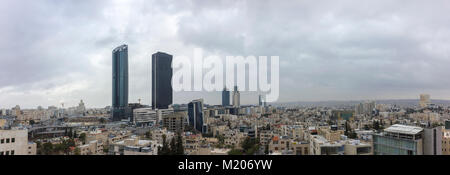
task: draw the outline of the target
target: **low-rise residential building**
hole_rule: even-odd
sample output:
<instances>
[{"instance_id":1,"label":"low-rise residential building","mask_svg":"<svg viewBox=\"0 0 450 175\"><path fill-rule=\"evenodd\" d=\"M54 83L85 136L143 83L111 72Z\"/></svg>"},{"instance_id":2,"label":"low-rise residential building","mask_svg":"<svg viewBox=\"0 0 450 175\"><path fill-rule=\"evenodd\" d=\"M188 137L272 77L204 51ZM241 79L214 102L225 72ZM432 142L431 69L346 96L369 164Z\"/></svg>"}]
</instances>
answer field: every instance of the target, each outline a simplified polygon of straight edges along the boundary
<instances>
[{"instance_id":1,"label":"low-rise residential building","mask_svg":"<svg viewBox=\"0 0 450 175\"><path fill-rule=\"evenodd\" d=\"M4 130L0 130L0 155L36 155L36 144L28 141L28 134L27 129L26 129L12 128L14 129Z\"/></svg>"}]
</instances>

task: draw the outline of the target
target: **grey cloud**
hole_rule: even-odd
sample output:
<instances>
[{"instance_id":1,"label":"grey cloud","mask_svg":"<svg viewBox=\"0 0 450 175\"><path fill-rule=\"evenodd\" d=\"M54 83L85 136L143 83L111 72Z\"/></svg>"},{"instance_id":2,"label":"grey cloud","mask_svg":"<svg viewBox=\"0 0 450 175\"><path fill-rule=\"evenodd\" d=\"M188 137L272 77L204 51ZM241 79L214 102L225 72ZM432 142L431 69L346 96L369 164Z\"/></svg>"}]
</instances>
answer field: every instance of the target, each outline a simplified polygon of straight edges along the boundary
<instances>
[{"instance_id":1,"label":"grey cloud","mask_svg":"<svg viewBox=\"0 0 450 175\"><path fill-rule=\"evenodd\" d=\"M334 1L325 0L311 1L286 1L264 0L229 1L225 0L212 1L167 0L161 1L74 1L69 0L7 1L0 6L0 51L2 55L0 59L0 107L23 103L19 99L30 98L28 107L33 103L55 104L62 100L75 102L82 98L93 106L105 106L110 104L110 67L111 49L126 42L130 47L131 102L141 98L150 101L148 67L151 52L164 51L174 54L190 54L195 47L203 48L206 52L227 55L278 55L281 60L281 101L313 100L357 100L361 98L414 98L421 93L430 93L435 98L450 99L450 80L442 77L449 75L450 55L450 17L447 12L450 7L450 2L441 0L431 2L419 1L358 1L354 0ZM220 93L175 93L175 103L184 103L195 97L204 97L208 103L220 103ZM48 92L51 100L46 100L38 91L59 90L66 85L76 86L67 97L56 98L56 93ZM243 103L256 103L256 94L248 94Z\"/></svg>"}]
</instances>

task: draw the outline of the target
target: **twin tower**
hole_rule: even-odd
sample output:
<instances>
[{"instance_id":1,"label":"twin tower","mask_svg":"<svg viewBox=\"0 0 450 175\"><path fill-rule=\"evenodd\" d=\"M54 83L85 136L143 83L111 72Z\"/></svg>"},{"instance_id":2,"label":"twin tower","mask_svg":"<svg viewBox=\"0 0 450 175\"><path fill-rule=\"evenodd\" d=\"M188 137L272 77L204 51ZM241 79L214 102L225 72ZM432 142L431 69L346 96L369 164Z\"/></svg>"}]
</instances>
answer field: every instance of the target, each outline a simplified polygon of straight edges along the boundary
<instances>
[{"instance_id":1,"label":"twin tower","mask_svg":"<svg viewBox=\"0 0 450 175\"><path fill-rule=\"evenodd\" d=\"M118 121L129 118L133 113L132 109L128 105L128 94L129 90L128 85L128 45L121 45L113 50L112 55L112 110L111 112L113 121ZM168 109L173 102L173 91L171 83L173 74L172 63L173 56L162 52L158 52L152 55L152 109Z\"/></svg>"}]
</instances>

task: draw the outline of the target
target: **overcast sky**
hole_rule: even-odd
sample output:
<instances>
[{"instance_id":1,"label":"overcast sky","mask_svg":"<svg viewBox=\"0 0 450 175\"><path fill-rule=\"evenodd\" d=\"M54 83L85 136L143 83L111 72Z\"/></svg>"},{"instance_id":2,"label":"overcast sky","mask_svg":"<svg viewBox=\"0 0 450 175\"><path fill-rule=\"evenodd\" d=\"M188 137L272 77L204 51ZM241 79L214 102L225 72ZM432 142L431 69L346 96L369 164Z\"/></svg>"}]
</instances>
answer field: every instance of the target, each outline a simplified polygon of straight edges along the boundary
<instances>
[{"instance_id":1,"label":"overcast sky","mask_svg":"<svg viewBox=\"0 0 450 175\"><path fill-rule=\"evenodd\" d=\"M385 1L381 0L365 1L358 0L270 1L231 1L135 0L131 1L113 0L3 0L0 9L0 108L10 108L18 104L23 108L34 108L40 105L46 107L52 105L59 106L63 101L66 106L75 106L82 98L88 107L103 107L111 105L111 50L122 44L129 44L129 102L136 102L141 98L145 104L150 104L151 99L150 68L152 52L161 51L176 55L191 55L194 48L202 48L205 52L222 56L233 55L280 56L280 102L338 100L393 99L415 99L422 93L429 93L433 99L450 99L450 0L418 1ZM221 93L201 93L183 92L174 94L174 103L185 103L196 98L204 98L207 104L220 104ZM256 93L245 93L241 95L243 104L258 103Z\"/></svg>"}]
</instances>

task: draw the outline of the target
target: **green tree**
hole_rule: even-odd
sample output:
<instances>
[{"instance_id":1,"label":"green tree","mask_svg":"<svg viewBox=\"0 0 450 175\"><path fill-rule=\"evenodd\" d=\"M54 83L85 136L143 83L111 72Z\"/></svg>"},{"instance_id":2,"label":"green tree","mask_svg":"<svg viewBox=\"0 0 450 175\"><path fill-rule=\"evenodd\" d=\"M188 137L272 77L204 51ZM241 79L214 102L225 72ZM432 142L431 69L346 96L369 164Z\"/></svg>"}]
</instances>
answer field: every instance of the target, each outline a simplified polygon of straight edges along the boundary
<instances>
[{"instance_id":1,"label":"green tree","mask_svg":"<svg viewBox=\"0 0 450 175\"><path fill-rule=\"evenodd\" d=\"M103 153L107 154L109 152L109 148L106 146L104 146L103 149Z\"/></svg>"},{"instance_id":2,"label":"green tree","mask_svg":"<svg viewBox=\"0 0 450 175\"><path fill-rule=\"evenodd\" d=\"M229 151L228 154L229 155L242 155L243 154L241 150L237 149L233 149Z\"/></svg>"},{"instance_id":3,"label":"green tree","mask_svg":"<svg viewBox=\"0 0 450 175\"><path fill-rule=\"evenodd\" d=\"M162 142L162 147L159 147L158 150L158 155L168 155L170 150L169 146L166 140L166 135L164 135L166 134L162 135L163 143Z\"/></svg>"},{"instance_id":4,"label":"green tree","mask_svg":"<svg viewBox=\"0 0 450 175\"><path fill-rule=\"evenodd\" d=\"M175 137L172 137L170 144L169 153L167 154L172 155L177 155L176 149L177 150Z\"/></svg>"},{"instance_id":5,"label":"green tree","mask_svg":"<svg viewBox=\"0 0 450 175\"><path fill-rule=\"evenodd\" d=\"M259 140L260 139L256 138L257 139L248 137L241 143L242 151L247 155L252 155L258 151L259 149Z\"/></svg>"},{"instance_id":6,"label":"green tree","mask_svg":"<svg viewBox=\"0 0 450 175\"><path fill-rule=\"evenodd\" d=\"M146 138L151 140L152 138L152 136L151 131L147 131L145 134L145 136Z\"/></svg>"},{"instance_id":7,"label":"green tree","mask_svg":"<svg viewBox=\"0 0 450 175\"><path fill-rule=\"evenodd\" d=\"M373 124L373 129L375 129L377 131L381 130L380 129L380 125L379 121L374 121Z\"/></svg>"},{"instance_id":8,"label":"green tree","mask_svg":"<svg viewBox=\"0 0 450 175\"><path fill-rule=\"evenodd\" d=\"M364 130L370 130L370 129L368 125L364 125Z\"/></svg>"},{"instance_id":9,"label":"green tree","mask_svg":"<svg viewBox=\"0 0 450 175\"><path fill-rule=\"evenodd\" d=\"M269 147L268 143L265 147L265 152L264 150L265 155L268 155L269 153Z\"/></svg>"},{"instance_id":10,"label":"green tree","mask_svg":"<svg viewBox=\"0 0 450 175\"><path fill-rule=\"evenodd\" d=\"M72 130L71 128L67 134L68 137L72 138L73 134Z\"/></svg>"},{"instance_id":11,"label":"green tree","mask_svg":"<svg viewBox=\"0 0 450 175\"><path fill-rule=\"evenodd\" d=\"M36 142L37 155L41 155L42 153L41 148L42 150L42 143L39 141Z\"/></svg>"},{"instance_id":12,"label":"green tree","mask_svg":"<svg viewBox=\"0 0 450 175\"><path fill-rule=\"evenodd\" d=\"M184 149L182 137L182 133L181 135L180 131L177 135L177 140L176 149L177 155L184 155Z\"/></svg>"},{"instance_id":13,"label":"green tree","mask_svg":"<svg viewBox=\"0 0 450 175\"><path fill-rule=\"evenodd\" d=\"M84 145L86 141L86 135L87 134L83 133L79 135L79 139L81 140Z\"/></svg>"},{"instance_id":14,"label":"green tree","mask_svg":"<svg viewBox=\"0 0 450 175\"><path fill-rule=\"evenodd\" d=\"M49 142L45 143L44 143L42 147L42 151L43 155L48 155L52 154L53 148L53 144Z\"/></svg>"}]
</instances>

